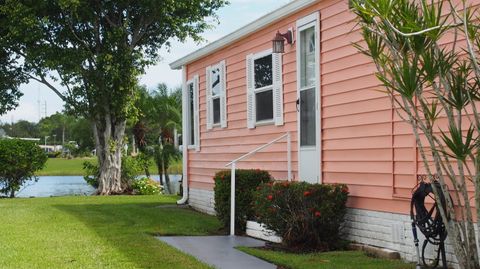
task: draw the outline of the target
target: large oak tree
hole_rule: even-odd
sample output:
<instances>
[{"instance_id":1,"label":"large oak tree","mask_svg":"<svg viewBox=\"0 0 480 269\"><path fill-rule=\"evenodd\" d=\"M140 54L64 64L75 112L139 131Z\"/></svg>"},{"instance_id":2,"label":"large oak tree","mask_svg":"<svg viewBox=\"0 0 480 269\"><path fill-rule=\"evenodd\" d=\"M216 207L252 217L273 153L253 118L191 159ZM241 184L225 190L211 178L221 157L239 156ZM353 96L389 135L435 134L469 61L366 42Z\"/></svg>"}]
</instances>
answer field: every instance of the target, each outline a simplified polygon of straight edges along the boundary
<instances>
[{"instance_id":1,"label":"large oak tree","mask_svg":"<svg viewBox=\"0 0 480 269\"><path fill-rule=\"evenodd\" d=\"M106 195L123 192L124 187L120 181L121 167L121 156L127 118L135 114L136 87L138 78L147 66L154 64L159 57L159 49L164 46L169 47L171 40L176 39L182 41L189 37L197 41L201 40L200 34L210 26L209 22L214 20L216 11L228 2L224 0L22 0L0 0L0 46L9 53L6 61L0 56L1 63L16 71L21 70L21 77L35 80L46 85L64 100L68 109L87 118L92 122L100 168L99 188L97 193ZM55 86L54 79L59 81L61 88Z\"/></svg>"}]
</instances>

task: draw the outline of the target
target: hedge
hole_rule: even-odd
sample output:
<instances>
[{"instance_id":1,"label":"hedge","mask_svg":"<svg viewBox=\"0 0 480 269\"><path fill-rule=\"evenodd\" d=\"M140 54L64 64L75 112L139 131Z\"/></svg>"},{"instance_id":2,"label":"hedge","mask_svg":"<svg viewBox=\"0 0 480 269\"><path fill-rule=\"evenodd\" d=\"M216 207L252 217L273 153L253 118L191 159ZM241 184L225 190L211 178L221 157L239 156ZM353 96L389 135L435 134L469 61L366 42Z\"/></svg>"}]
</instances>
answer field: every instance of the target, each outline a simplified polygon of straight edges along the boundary
<instances>
[{"instance_id":1,"label":"hedge","mask_svg":"<svg viewBox=\"0 0 480 269\"><path fill-rule=\"evenodd\" d=\"M254 209L257 221L264 224L267 228L276 232L283 240L283 244L291 250L306 251L320 251L333 250L339 248L342 241L340 238L340 228L343 222L346 211L346 203L348 195L348 189L346 185L340 184L331 185L325 184L311 184L303 182L277 182L263 184L256 189L254 201Z\"/></svg>"},{"instance_id":2,"label":"hedge","mask_svg":"<svg viewBox=\"0 0 480 269\"><path fill-rule=\"evenodd\" d=\"M254 215L254 211L252 207L254 192L259 185L263 183L272 182L272 177L267 171L259 170L236 170L236 187L235 226L236 234L244 234L247 220L253 219ZM231 171L228 170L217 172L214 178L215 184L214 190L215 196L215 209L217 216L225 228L230 228L230 215Z\"/></svg>"}]
</instances>

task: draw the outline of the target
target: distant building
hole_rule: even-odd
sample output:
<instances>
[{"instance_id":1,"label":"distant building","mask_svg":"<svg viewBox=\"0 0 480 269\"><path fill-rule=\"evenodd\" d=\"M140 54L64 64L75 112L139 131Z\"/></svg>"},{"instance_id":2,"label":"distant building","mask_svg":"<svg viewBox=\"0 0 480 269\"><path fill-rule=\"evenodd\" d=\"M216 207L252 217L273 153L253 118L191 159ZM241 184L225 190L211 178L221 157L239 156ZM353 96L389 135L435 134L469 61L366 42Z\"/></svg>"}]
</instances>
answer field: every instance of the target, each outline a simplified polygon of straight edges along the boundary
<instances>
[{"instance_id":1,"label":"distant building","mask_svg":"<svg viewBox=\"0 0 480 269\"><path fill-rule=\"evenodd\" d=\"M17 139L27 141L33 141L38 143L39 141L40 143L40 138L29 138L15 137L11 137L6 135L4 136L3 137L3 138L10 139ZM0 129L0 137L2 137L1 132L2 129Z\"/></svg>"},{"instance_id":2,"label":"distant building","mask_svg":"<svg viewBox=\"0 0 480 269\"><path fill-rule=\"evenodd\" d=\"M10 137L5 134L4 130L0 129L0 138L13 139L17 139L27 141L31 141L36 142L39 146L41 148L47 153L52 152L56 152L64 150L62 145L44 145L40 143L41 138L30 138L14 137ZM2 132L3 130L3 134Z\"/></svg>"},{"instance_id":3,"label":"distant building","mask_svg":"<svg viewBox=\"0 0 480 269\"><path fill-rule=\"evenodd\" d=\"M40 138L22 138L12 137L8 137L12 139L17 139L27 141L40 142Z\"/></svg>"},{"instance_id":4,"label":"distant building","mask_svg":"<svg viewBox=\"0 0 480 269\"><path fill-rule=\"evenodd\" d=\"M39 145L40 148L45 149L43 150L47 153L52 152L58 152L63 150L63 149L62 145L58 145L52 146L54 145Z\"/></svg>"}]
</instances>

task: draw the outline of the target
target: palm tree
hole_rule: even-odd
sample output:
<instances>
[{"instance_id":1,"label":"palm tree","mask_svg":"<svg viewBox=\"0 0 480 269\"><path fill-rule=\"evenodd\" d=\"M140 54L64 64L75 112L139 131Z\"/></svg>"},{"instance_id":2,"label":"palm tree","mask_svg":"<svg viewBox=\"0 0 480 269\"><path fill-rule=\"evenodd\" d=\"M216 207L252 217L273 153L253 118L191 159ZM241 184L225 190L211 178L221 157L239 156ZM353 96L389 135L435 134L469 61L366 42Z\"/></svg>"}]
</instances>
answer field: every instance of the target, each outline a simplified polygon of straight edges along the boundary
<instances>
[{"instance_id":1,"label":"palm tree","mask_svg":"<svg viewBox=\"0 0 480 269\"><path fill-rule=\"evenodd\" d=\"M137 102L137 107L140 111L140 115L133 129L135 139L141 153L153 158L157 167L160 178L160 183L165 186L166 192L170 192L170 181L168 169L172 161L181 158L180 152L174 147L174 136L175 130L181 131L182 116L181 113L181 89L169 90L166 84L159 84L154 91L149 92L144 88L140 90L139 98ZM145 166L147 175L149 174L148 165Z\"/></svg>"}]
</instances>

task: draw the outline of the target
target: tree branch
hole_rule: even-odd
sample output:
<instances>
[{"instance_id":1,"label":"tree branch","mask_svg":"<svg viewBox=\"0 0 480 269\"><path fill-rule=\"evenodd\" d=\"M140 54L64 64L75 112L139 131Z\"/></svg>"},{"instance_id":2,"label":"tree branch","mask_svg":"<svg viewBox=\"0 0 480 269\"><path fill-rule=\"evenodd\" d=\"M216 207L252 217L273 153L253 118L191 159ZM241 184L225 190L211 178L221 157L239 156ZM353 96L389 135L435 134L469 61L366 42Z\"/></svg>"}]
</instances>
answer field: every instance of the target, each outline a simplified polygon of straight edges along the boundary
<instances>
[{"instance_id":1,"label":"tree branch","mask_svg":"<svg viewBox=\"0 0 480 269\"><path fill-rule=\"evenodd\" d=\"M67 99L59 90L46 80L44 76L42 76L39 78L36 77L31 75L32 74L26 74L29 78L34 80L45 85L53 91L58 97L62 99L62 101L66 102L67 100Z\"/></svg>"}]
</instances>

